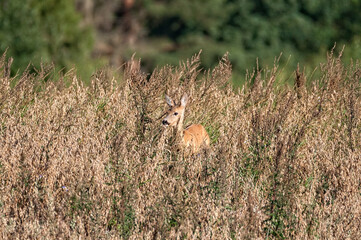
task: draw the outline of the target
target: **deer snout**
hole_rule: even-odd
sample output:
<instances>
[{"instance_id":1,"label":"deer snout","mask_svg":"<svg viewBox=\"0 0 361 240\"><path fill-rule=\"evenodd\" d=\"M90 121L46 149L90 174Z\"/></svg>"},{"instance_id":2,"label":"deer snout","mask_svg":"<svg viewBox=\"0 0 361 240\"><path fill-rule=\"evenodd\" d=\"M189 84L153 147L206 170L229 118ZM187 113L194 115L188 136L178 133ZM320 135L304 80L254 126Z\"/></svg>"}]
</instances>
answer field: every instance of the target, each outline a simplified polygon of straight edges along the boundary
<instances>
[{"instance_id":1,"label":"deer snout","mask_svg":"<svg viewBox=\"0 0 361 240\"><path fill-rule=\"evenodd\" d=\"M163 125L168 126L169 124L169 122L168 121L164 119L162 122Z\"/></svg>"}]
</instances>

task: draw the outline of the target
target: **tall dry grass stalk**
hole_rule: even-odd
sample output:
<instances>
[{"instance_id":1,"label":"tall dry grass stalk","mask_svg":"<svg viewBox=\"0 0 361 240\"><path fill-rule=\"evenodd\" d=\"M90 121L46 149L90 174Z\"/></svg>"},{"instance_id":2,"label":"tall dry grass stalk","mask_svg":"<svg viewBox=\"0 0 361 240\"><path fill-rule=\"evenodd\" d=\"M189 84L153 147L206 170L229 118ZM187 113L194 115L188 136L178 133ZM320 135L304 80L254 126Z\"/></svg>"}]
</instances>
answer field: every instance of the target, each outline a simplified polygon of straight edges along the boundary
<instances>
[{"instance_id":1,"label":"tall dry grass stalk","mask_svg":"<svg viewBox=\"0 0 361 240\"><path fill-rule=\"evenodd\" d=\"M2 239L73 239L77 238L102 239L254 239L275 238L298 239L361 239L361 179L360 62L344 68L340 58L331 56L322 68L322 78L307 87L305 75L296 70L294 87L275 86L280 77L277 65L269 71L259 71L250 76L249 82L253 83L236 92L230 87L231 66L226 54L216 68L201 74L198 55L177 67L167 66L156 70L150 75L141 72L140 61L132 60L124 68L124 76L121 82L102 71L94 75L91 86L84 86L71 71L53 83L46 67L36 75L24 74L12 88L8 62L3 55L0 65L0 230ZM161 119L166 109L163 95L168 94L179 100L185 91L190 96L184 123L200 123L206 128L211 138L211 150L187 157L177 146L172 134L161 126ZM51 79L45 84L40 84L44 78Z\"/></svg>"}]
</instances>

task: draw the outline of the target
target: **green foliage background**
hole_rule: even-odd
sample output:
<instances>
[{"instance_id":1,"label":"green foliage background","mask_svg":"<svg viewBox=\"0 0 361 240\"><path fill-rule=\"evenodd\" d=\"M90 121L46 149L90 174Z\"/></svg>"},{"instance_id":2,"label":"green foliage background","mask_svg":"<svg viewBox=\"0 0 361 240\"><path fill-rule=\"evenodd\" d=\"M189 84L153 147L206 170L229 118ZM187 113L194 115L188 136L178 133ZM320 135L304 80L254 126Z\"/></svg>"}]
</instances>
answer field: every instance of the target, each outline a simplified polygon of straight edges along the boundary
<instances>
[{"instance_id":1,"label":"green foliage background","mask_svg":"<svg viewBox=\"0 0 361 240\"><path fill-rule=\"evenodd\" d=\"M346 44L345 59L359 58L361 38L361 0L348 0L344 1L330 0L180 0L134 0L132 8L125 10L124 1L96 0L66 0L61 1L51 0L0 0L0 51L4 52L7 48L7 55L14 57L13 71L25 68L30 61L37 68L40 62L54 62L57 67L67 70L76 65L79 72L87 78L95 69L94 59L90 60L95 35L104 35L99 26L108 19L112 20L108 27L110 32L118 38L126 39L130 31L126 30L129 21L138 26L135 44L116 43L120 50L115 58L127 60L136 52L136 56L141 58L144 69L150 71L155 67L167 64L177 64L181 60L188 58L202 49L202 65L206 68L213 67L225 52L229 52L236 76L244 76L245 71L256 66L256 58L260 67L273 64L275 58L282 54L281 65L286 65L286 69L294 69L297 63L312 68L325 58L326 54L336 43L339 50ZM86 2L90 1L94 4L93 15L98 14L97 20L87 27L82 26L81 14L75 10L76 3ZM101 6L108 6L102 13Z\"/></svg>"},{"instance_id":2,"label":"green foliage background","mask_svg":"<svg viewBox=\"0 0 361 240\"><path fill-rule=\"evenodd\" d=\"M181 58L200 49L204 49L205 58L203 64L212 65L225 51L229 51L231 59L236 71L241 71L255 65L255 60L259 57L260 65L273 63L274 58L282 52L284 56L283 61L287 60L289 55L293 56L290 63L293 69L297 62L316 63L313 59L320 54L324 56L326 51L333 47L335 43L340 47L344 44L353 45L349 48L355 48L354 44L359 45L359 38L361 31L361 15L357 12L361 11L361 1L357 0L338 1L334 0L300 0L211 0L207 1L175 0L170 1L144 0L148 15L147 24L149 31L149 36L156 39L162 37L177 44ZM173 57L175 61L180 57L172 52L166 52L167 58L166 62Z\"/></svg>"},{"instance_id":3,"label":"green foliage background","mask_svg":"<svg viewBox=\"0 0 361 240\"><path fill-rule=\"evenodd\" d=\"M68 70L76 65L81 73L86 73L92 70L85 61L89 59L92 50L93 38L92 29L88 28L80 27L81 15L75 11L73 0L64 0L60 1L54 0L30 0L26 1L18 0L1 0L0 5L0 52L7 51L7 56L11 56L14 58L13 67L13 71L23 70L31 63L35 68L39 68L41 62L50 63L54 63L57 68Z\"/></svg>"}]
</instances>

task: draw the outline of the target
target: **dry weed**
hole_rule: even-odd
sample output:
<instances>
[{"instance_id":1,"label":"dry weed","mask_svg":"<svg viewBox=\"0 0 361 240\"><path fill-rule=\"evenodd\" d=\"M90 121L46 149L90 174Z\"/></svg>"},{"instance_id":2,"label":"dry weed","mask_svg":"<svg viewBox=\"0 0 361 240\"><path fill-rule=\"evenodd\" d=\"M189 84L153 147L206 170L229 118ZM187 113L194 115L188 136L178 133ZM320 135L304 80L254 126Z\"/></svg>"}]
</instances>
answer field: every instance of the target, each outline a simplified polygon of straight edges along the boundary
<instances>
[{"instance_id":1,"label":"dry weed","mask_svg":"<svg viewBox=\"0 0 361 240\"><path fill-rule=\"evenodd\" d=\"M329 56L328 63L322 67L322 78L307 88L305 75L298 68L295 74L295 87L276 86L275 82L280 76L276 65L270 72L260 71L250 74L249 85L236 93L228 83L231 75L231 67L226 54L215 69L201 74L198 54L190 60L176 67L168 66L156 70L150 75L141 72L140 62L133 59L124 68L124 78L119 81L102 71L94 75L91 86L84 86L71 71L56 82L52 82L47 68L41 69L35 76L27 73L20 77L15 86L11 87L12 79L8 71L10 63L2 56L0 64L0 215L0 230L2 239L73 239L82 237L93 239L252 239L275 238L298 239L361 239L361 179L360 62L345 68L339 57ZM164 95L169 94L178 100L185 91L191 99L186 111L185 124L200 123L205 126L211 138L211 150L192 156L185 156L175 145L171 134L162 128L160 119L165 111ZM45 78L49 79L46 84L40 84Z\"/></svg>"}]
</instances>

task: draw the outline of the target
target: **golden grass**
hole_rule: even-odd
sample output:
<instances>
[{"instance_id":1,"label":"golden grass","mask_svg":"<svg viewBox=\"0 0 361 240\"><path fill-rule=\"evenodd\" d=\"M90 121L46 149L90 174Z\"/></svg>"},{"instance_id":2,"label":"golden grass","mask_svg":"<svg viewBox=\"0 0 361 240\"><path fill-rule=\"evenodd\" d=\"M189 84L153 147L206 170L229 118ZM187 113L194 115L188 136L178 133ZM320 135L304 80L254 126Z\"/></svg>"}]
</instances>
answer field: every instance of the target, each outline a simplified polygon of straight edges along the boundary
<instances>
[{"instance_id":1,"label":"golden grass","mask_svg":"<svg viewBox=\"0 0 361 240\"><path fill-rule=\"evenodd\" d=\"M299 70L295 70L295 87L276 86L275 81L279 81L279 72L276 66L268 71L258 72L248 78L249 84L236 93L228 83L231 76L231 66L226 55L215 69L200 75L199 55L177 67L168 66L156 70L149 76L140 71L140 63L133 60L124 67L124 77L120 83L103 72L94 76L90 86L85 86L70 72L58 81L39 84L48 75L44 69L35 76L24 74L13 88L8 65L3 56L0 66L0 231L2 239L146 239L254 239L275 238L298 239L361 239L361 157L360 84L361 70L359 62L345 68L339 58L329 55L327 64L322 65L322 78L307 86L305 76ZM179 99L184 92L188 93L190 101L186 111L185 123L202 123L211 137L211 149L197 155L187 156L177 146L172 133L161 126L161 118L167 107L163 99L166 93ZM65 87L67 81L72 83Z\"/></svg>"}]
</instances>

